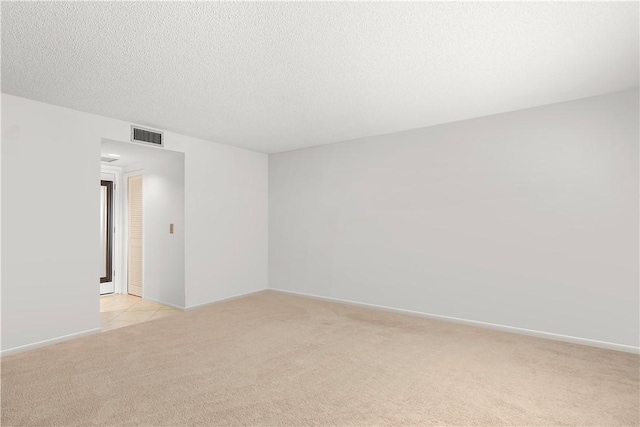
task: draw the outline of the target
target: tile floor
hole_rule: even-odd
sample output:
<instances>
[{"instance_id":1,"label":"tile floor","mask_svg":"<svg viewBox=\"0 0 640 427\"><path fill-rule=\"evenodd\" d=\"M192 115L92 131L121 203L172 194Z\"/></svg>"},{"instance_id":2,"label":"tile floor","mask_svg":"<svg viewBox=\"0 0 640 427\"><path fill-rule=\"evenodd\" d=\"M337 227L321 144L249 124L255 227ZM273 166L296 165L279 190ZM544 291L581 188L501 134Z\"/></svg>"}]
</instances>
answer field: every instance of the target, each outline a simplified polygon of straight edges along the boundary
<instances>
[{"instance_id":1,"label":"tile floor","mask_svg":"<svg viewBox=\"0 0 640 427\"><path fill-rule=\"evenodd\" d=\"M100 304L101 326L102 331L106 331L135 324L162 317L169 316L179 313L179 310L140 298L135 296L123 294L100 296Z\"/></svg>"}]
</instances>

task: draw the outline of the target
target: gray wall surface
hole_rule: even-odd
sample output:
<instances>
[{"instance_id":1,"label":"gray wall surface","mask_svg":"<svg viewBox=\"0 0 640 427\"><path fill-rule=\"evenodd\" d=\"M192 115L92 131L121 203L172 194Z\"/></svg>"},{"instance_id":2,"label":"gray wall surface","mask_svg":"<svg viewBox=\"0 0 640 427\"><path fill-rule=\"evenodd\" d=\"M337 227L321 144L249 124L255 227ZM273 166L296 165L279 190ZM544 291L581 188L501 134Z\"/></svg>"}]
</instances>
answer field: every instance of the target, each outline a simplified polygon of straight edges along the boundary
<instances>
[{"instance_id":1,"label":"gray wall surface","mask_svg":"<svg viewBox=\"0 0 640 427\"><path fill-rule=\"evenodd\" d=\"M315 295L631 346L639 346L638 185L638 91L634 90L425 128L278 154L269 156L269 287Z\"/></svg>"}]
</instances>

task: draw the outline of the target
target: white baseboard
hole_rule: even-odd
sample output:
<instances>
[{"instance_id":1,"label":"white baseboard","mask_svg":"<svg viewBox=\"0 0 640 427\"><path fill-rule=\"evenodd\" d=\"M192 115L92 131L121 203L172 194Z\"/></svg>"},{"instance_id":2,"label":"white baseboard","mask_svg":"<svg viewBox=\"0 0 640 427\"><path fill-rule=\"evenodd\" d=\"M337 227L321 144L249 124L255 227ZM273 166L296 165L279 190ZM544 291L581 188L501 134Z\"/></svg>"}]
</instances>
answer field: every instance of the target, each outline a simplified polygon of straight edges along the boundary
<instances>
[{"instance_id":1,"label":"white baseboard","mask_svg":"<svg viewBox=\"0 0 640 427\"><path fill-rule=\"evenodd\" d=\"M85 331L71 334L59 337L41 341L0 351L0 356L6 356L41 347L91 335L101 332L101 328L95 328ZM187 307L183 307L163 301L150 298L145 296L144 299L154 302L172 307L183 311L195 309L210 305L224 302L240 298L265 291L268 289L260 289L262 290L253 291L204 303L199 304Z\"/></svg>"},{"instance_id":2,"label":"white baseboard","mask_svg":"<svg viewBox=\"0 0 640 427\"><path fill-rule=\"evenodd\" d=\"M41 347L63 342L87 336L99 333L101 332L101 328L95 328L88 330L62 336L25 345L12 348L0 351L0 356L7 356L13 354L19 353Z\"/></svg>"},{"instance_id":3,"label":"white baseboard","mask_svg":"<svg viewBox=\"0 0 640 427\"><path fill-rule=\"evenodd\" d=\"M143 296L142 299L157 303L163 305L171 307L182 311L186 310L186 308L185 307L170 303L157 299L146 297L148 296Z\"/></svg>"},{"instance_id":4,"label":"white baseboard","mask_svg":"<svg viewBox=\"0 0 640 427\"><path fill-rule=\"evenodd\" d=\"M235 295L233 296L224 298L203 303L197 304L184 308L184 310L191 310L199 308L210 305L224 302L229 301L247 296L263 292L269 290L265 288L266 289L262 289Z\"/></svg>"},{"instance_id":5,"label":"white baseboard","mask_svg":"<svg viewBox=\"0 0 640 427\"><path fill-rule=\"evenodd\" d=\"M447 316L415 311L371 304L316 295L273 288L268 289L272 291L327 301L340 303L392 312L417 316L438 320L474 326L501 331L572 343L589 346L631 353L640 354L640 347L633 346L565 335L498 324Z\"/></svg>"}]
</instances>

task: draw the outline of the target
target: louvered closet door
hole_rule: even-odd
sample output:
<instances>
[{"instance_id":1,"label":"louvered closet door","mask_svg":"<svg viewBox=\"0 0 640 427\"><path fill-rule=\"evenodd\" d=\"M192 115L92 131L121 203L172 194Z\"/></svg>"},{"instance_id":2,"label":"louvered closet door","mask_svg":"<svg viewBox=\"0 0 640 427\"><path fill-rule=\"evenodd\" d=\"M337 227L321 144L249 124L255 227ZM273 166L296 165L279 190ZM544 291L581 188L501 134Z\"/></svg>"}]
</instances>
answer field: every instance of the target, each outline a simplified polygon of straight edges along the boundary
<instances>
[{"instance_id":1,"label":"louvered closet door","mask_svg":"<svg viewBox=\"0 0 640 427\"><path fill-rule=\"evenodd\" d=\"M143 273L142 255L143 253L143 228L142 217L143 213L142 192L142 176L133 176L128 178L128 256L127 271L128 293L142 297Z\"/></svg>"}]
</instances>

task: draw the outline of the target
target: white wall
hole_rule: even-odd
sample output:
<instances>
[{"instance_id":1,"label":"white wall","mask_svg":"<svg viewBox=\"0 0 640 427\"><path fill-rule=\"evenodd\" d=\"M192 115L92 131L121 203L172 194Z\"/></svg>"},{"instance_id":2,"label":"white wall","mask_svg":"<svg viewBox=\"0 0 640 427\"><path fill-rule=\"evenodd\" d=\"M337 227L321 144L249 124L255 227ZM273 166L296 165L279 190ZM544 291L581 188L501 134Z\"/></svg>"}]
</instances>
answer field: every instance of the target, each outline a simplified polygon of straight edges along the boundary
<instances>
[{"instance_id":1,"label":"white wall","mask_svg":"<svg viewBox=\"0 0 640 427\"><path fill-rule=\"evenodd\" d=\"M189 307L265 288L268 266L270 287L324 296L488 322L638 347L638 91L610 95L372 138L269 156L269 190L267 194L267 155L166 132L166 148L185 153L185 307ZM99 241L99 201L97 195L101 138L128 141L129 123L2 94L2 288L2 352L99 329L98 301ZM267 204L269 208L270 257L267 267Z\"/></svg>"},{"instance_id":2,"label":"white wall","mask_svg":"<svg viewBox=\"0 0 640 427\"><path fill-rule=\"evenodd\" d=\"M85 333L99 327L99 303L98 299L100 251L99 242L99 193L95 191L100 178L99 157L99 139L92 140L93 117L79 117L71 111L28 102L2 95L2 248L2 350L9 349L73 334Z\"/></svg>"},{"instance_id":3,"label":"white wall","mask_svg":"<svg viewBox=\"0 0 640 427\"><path fill-rule=\"evenodd\" d=\"M185 232L184 209L185 192L184 187L184 154L164 150L162 154L154 159L124 167L125 173L137 173L143 176L143 297L155 301L179 307L185 307ZM174 224L174 234L169 233L169 224Z\"/></svg>"},{"instance_id":4,"label":"white wall","mask_svg":"<svg viewBox=\"0 0 640 427\"><path fill-rule=\"evenodd\" d=\"M2 94L2 271L2 350L6 352L21 346L33 346L47 340L57 340L66 335L95 331L99 326L98 276L100 267L98 182L100 171L100 144L102 138L119 141L129 141L129 123ZM165 131L166 149L185 152L185 295L187 307L266 288L267 284L267 156Z\"/></svg>"},{"instance_id":5,"label":"white wall","mask_svg":"<svg viewBox=\"0 0 640 427\"><path fill-rule=\"evenodd\" d=\"M186 283L186 307L190 308L210 302L267 288L268 274L268 159L267 155L190 138L185 140L186 164Z\"/></svg>"},{"instance_id":6,"label":"white wall","mask_svg":"<svg viewBox=\"0 0 640 427\"><path fill-rule=\"evenodd\" d=\"M279 289L532 330L635 347L639 345L638 234L638 91L624 92L404 132L273 155L269 159L269 287Z\"/></svg>"}]
</instances>

